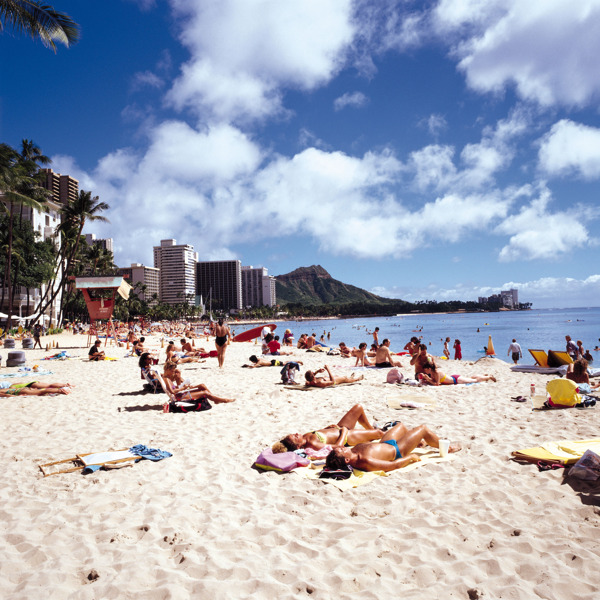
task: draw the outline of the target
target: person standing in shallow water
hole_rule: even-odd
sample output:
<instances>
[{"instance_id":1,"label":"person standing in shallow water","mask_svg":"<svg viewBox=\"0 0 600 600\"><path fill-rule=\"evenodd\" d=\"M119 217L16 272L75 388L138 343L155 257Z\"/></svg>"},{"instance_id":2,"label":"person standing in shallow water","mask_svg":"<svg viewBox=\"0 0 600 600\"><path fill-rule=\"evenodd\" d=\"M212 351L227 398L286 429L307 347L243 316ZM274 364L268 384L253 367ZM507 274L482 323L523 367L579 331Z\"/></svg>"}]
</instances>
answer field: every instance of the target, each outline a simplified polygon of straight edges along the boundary
<instances>
[{"instance_id":1,"label":"person standing in shallow water","mask_svg":"<svg viewBox=\"0 0 600 600\"><path fill-rule=\"evenodd\" d=\"M461 360L462 356L461 343L459 339L455 339L455 341L453 347L455 351L454 358L454 360Z\"/></svg>"},{"instance_id":2,"label":"person standing in shallow water","mask_svg":"<svg viewBox=\"0 0 600 600\"><path fill-rule=\"evenodd\" d=\"M220 318L217 323L214 330L215 334L215 344L218 355L218 362L219 368L222 368L224 363L226 349L229 342L230 331L228 326L224 325L224 322L222 318Z\"/></svg>"},{"instance_id":3,"label":"person standing in shallow water","mask_svg":"<svg viewBox=\"0 0 600 600\"><path fill-rule=\"evenodd\" d=\"M517 365L519 358L522 358L522 351L520 345L516 341L516 339L512 339L512 343L509 346L507 355L509 354L513 355L511 357L515 365Z\"/></svg>"}]
</instances>

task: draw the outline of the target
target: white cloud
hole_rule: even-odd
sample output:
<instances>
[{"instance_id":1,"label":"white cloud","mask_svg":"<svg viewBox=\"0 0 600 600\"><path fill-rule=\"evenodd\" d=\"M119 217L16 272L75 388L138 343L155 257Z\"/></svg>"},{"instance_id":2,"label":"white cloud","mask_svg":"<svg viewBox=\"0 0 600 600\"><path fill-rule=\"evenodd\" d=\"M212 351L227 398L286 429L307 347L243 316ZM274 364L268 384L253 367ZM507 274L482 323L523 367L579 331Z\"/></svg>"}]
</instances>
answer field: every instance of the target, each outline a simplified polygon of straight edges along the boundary
<instances>
[{"instance_id":1,"label":"white cloud","mask_svg":"<svg viewBox=\"0 0 600 600\"><path fill-rule=\"evenodd\" d=\"M568 175L574 173L588 180L600 178L600 129L573 122L569 120L564 119L554 124L547 136L542 139L539 152L539 166L547 174L553 176Z\"/></svg>"},{"instance_id":2,"label":"white cloud","mask_svg":"<svg viewBox=\"0 0 600 600\"><path fill-rule=\"evenodd\" d=\"M443 115L435 114L431 114L428 118L423 120L420 124L425 126L429 132L433 137L437 137L441 132L447 129L448 125L446 120Z\"/></svg>"},{"instance_id":3,"label":"white cloud","mask_svg":"<svg viewBox=\"0 0 600 600\"><path fill-rule=\"evenodd\" d=\"M352 4L349 0L306 0L300 3L282 2L278 0L259 0L250 3L245 0L172 0L172 4L181 26L180 38L191 54L191 58L183 67L168 96L168 101L178 109L190 108L200 114L208 113L225 120L262 118L282 111L280 89L282 85L309 90L330 80L343 64L345 52L353 37Z\"/></svg>"},{"instance_id":4,"label":"white cloud","mask_svg":"<svg viewBox=\"0 0 600 600\"><path fill-rule=\"evenodd\" d=\"M433 12L435 27L443 37L454 34L454 51L459 60L459 68L465 72L468 84L476 90L484 92L501 92L509 85L515 85L518 94L524 99L534 101L544 106L559 104L581 107L597 99L600 88L600 73L596 67L596 58L600 53L600 38L597 34L597 24L600 17L600 0L581 0L571 3L560 0L488 0L442 0Z\"/></svg>"},{"instance_id":5,"label":"white cloud","mask_svg":"<svg viewBox=\"0 0 600 600\"><path fill-rule=\"evenodd\" d=\"M506 262L520 260L540 260L549 261L557 259L587 245L591 242L588 232L584 224L584 210L580 207L574 206L570 207L568 212L557 211L553 213L548 209L552 197L548 189L542 189L538 197L533 199L528 205L523 206L519 212L506 218L496 229L497 233L510 235L509 243L500 250L499 259Z\"/></svg>"},{"instance_id":6,"label":"white cloud","mask_svg":"<svg viewBox=\"0 0 600 600\"><path fill-rule=\"evenodd\" d=\"M446 301L456 300L467 301L477 301L478 297L486 297L508 289L518 289L520 302L532 302L534 310L542 308L596 306L600 295L600 275L594 274L582 279L563 277L545 277L530 281L509 281L496 286L492 285L482 286L459 284L451 288L444 288L437 285L425 285L421 287L389 287L379 286L368 290L383 297L402 299L413 302L423 300Z\"/></svg>"},{"instance_id":7,"label":"white cloud","mask_svg":"<svg viewBox=\"0 0 600 600\"><path fill-rule=\"evenodd\" d=\"M365 106L368 102L368 98L362 92L356 91L357 92L350 93L348 92L339 97L334 100L334 109L337 111L341 110L347 107L359 108Z\"/></svg>"},{"instance_id":8,"label":"white cloud","mask_svg":"<svg viewBox=\"0 0 600 600\"><path fill-rule=\"evenodd\" d=\"M139 90L145 88L145 87L158 88L162 87L164 84L164 80L154 73L150 71L146 71L142 72L139 72L134 75L132 83L132 90Z\"/></svg>"}]
</instances>

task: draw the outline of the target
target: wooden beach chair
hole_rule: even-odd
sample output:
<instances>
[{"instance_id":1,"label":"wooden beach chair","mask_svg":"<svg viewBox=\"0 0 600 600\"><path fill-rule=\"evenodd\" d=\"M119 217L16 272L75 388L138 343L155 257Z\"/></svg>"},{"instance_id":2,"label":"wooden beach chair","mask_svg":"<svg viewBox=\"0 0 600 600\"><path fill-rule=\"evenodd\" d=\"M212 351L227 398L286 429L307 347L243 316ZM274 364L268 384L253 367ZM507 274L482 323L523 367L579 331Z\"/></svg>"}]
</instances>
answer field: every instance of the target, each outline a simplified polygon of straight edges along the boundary
<instances>
[{"instance_id":1,"label":"wooden beach chair","mask_svg":"<svg viewBox=\"0 0 600 600\"><path fill-rule=\"evenodd\" d=\"M551 367L559 367L557 366L572 364L573 361L570 355L565 351L558 351L548 350L548 366Z\"/></svg>"},{"instance_id":2,"label":"wooden beach chair","mask_svg":"<svg viewBox=\"0 0 600 600\"><path fill-rule=\"evenodd\" d=\"M548 356L545 351L537 349L528 349L529 353L531 354L535 361L537 365L544 368L548 368Z\"/></svg>"},{"instance_id":3,"label":"wooden beach chair","mask_svg":"<svg viewBox=\"0 0 600 600\"><path fill-rule=\"evenodd\" d=\"M140 456L132 453L127 449L121 449L121 450L96 453L79 454L74 457L62 460L39 465L39 467L45 477L52 475L80 471L89 466L96 466L115 465L137 460Z\"/></svg>"}]
</instances>

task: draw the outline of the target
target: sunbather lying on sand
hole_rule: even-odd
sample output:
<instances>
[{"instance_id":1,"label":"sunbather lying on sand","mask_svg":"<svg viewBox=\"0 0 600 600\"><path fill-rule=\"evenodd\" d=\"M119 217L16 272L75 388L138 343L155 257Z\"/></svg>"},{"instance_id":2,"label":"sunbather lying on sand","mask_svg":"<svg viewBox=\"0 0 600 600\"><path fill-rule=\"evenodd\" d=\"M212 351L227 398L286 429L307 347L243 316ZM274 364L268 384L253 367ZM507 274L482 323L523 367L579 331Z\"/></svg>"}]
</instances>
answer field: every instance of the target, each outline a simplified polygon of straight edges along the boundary
<instances>
[{"instance_id":1,"label":"sunbather lying on sand","mask_svg":"<svg viewBox=\"0 0 600 600\"><path fill-rule=\"evenodd\" d=\"M43 383L34 381L27 383L16 383L3 388L4 382L0 383L0 397L16 396L17 395L21 396L28 395L36 396L52 394L70 394L72 385L65 383Z\"/></svg>"},{"instance_id":2,"label":"sunbather lying on sand","mask_svg":"<svg viewBox=\"0 0 600 600\"><path fill-rule=\"evenodd\" d=\"M469 376L455 375L447 375L442 372L434 365L430 363L426 363L423 367L423 372L419 376L422 382L433 386L463 384L491 381L496 382L496 378L491 375L473 375Z\"/></svg>"},{"instance_id":3,"label":"sunbather lying on sand","mask_svg":"<svg viewBox=\"0 0 600 600\"><path fill-rule=\"evenodd\" d=\"M380 429L376 429L370 424L362 406L357 404L348 411L337 424L329 425L324 428L303 434L289 434L280 441L273 445L272 449L274 453L293 451L302 448L311 448L318 451L326 445L337 446L353 446L360 443L381 439L384 434ZM357 423L361 425L364 429L355 429Z\"/></svg>"},{"instance_id":4,"label":"sunbather lying on sand","mask_svg":"<svg viewBox=\"0 0 600 600\"><path fill-rule=\"evenodd\" d=\"M411 452L424 442L428 446L439 448L439 438L425 424L409 430L401 423L388 430L378 443L362 443L350 448L342 447L335 447L326 459L326 467L335 470L347 470L348 466L365 471L392 471L421 460L417 455ZM456 443L452 443L449 448L449 452L457 452L462 448Z\"/></svg>"},{"instance_id":5,"label":"sunbather lying on sand","mask_svg":"<svg viewBox=\"0 0 600 600\"><path fill-rule=\"evenodd\" d=\"M309 386L324 388L344 383L353 383L364 379L364 376L356 377L352 374L351 376L346 376L334 377L326 364L325 367L314 371L308 371L305 373L306 385ZM316 377L317 374L325 371L327 372L328 377Z\"/></svg>"},{"instance_id":6,"label":"sunbather lying on sand","mask_svg":"<svg viewBox=\"0 0 600 600\"><path fill-rule=\"evenodd\" d=\"M164 382L169 392L175 396L177 400L198 400L204 397L216 403L226 403L233 402L236 400L223 398L213 395L207 387L203 384L192 385L184 383L182 375L176 363L172 361L167 361L164 366Z\"/></svg>"},{"instance_id":7,"label":"sunbather lying on sand","mask_svg":"<svg viewBox=\"0 0 600 600\"><path fill-rule=\"evenodd\" d=\"M285 362L277 359L271 359L271 360L260 358L255 355L253 355L248 358L252 364L250 365L242 365L248 368L268 367L273 366L279 367L283 367ZM294 361L301 365L304 364L300 361Z\"/></svg>"}]
</instances>

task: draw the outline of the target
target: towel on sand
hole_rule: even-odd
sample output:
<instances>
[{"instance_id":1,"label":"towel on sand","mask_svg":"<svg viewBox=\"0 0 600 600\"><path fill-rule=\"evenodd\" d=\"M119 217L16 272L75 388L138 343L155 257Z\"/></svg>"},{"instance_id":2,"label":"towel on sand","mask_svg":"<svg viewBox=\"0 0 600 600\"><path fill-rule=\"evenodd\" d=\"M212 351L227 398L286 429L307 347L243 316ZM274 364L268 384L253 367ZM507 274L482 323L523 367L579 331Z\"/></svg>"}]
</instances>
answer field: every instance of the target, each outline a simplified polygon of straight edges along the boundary
<instances>
[{"instance_id":1,"label":"towel on sand","mask_svg":"<svg viewBox=\"0 0 600 600\"><path fill-rule=\"evenodd\" d=\"M514 451L512 455L515 461L533 462L544 461L561 463L566 465L573 464L589 449L598 454L600 453L600 437L595 439L568 441L554 441L546 442L537 447Z\"/></svg>"},{"instance_id":2,"label":"towel on sand","mask_svg":"<svg viewBox=\"0 0 600 600\"><path fill-rule=\"evenodd\" d=\"M377 477L382 476L388 476L392 473L387 473L383 471L366 472L354 469L351 477L345 480L325 479L320 480L332 484L342 491L348 490L370 482ZM428 448L417 448L413 452L421 458L420 462L411 464L398 470L405 473L430 463L446 462L454 458L454 454L450 454L445 457L440 457L438 449ZM323 467L314 468L309 466L295 469L291 471L309 479L319 479L320 474Z\"/></svg>"}]
</instances>

